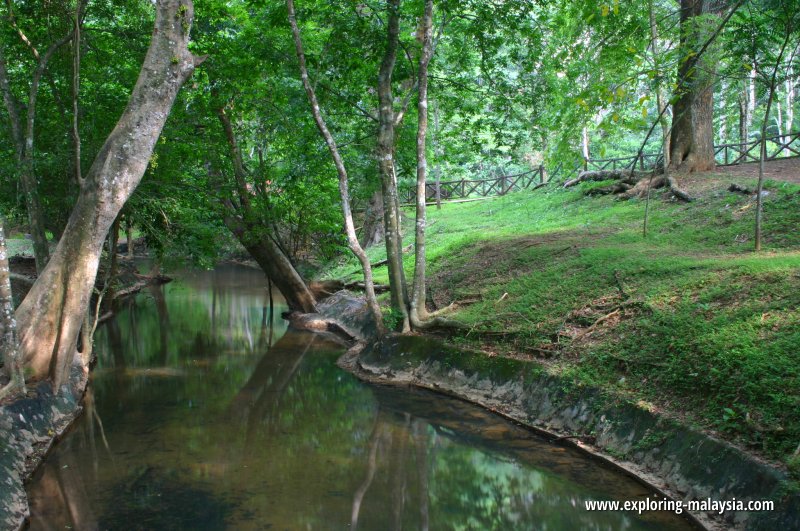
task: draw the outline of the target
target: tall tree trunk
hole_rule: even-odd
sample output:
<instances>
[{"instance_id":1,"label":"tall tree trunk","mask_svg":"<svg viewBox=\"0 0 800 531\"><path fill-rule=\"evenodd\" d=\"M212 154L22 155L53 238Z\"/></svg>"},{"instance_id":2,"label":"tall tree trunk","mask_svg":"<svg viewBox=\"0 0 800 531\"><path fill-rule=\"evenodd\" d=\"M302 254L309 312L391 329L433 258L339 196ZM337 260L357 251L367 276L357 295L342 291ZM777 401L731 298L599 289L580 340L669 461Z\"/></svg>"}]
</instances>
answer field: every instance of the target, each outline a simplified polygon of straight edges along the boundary
<instances>
[{"instance_id":1,"label":"tall tree trunk","mask_svg":"<svg viewBox=\"0 0 800 531\"><path fill-rule=\"evenodd\" d=\"M27 110L27 118L24 125L21 118L20 104L12 92L2 47L0 45L0 84L6 109L8 113L11 127L11 136L14 142L19 178L25 201L31 236L32 236L37 272L41 273L49 257L49 248L47 242L44 221L44 216L39 197L32 157L33 145L33 131L35 111L35 97L39 79L46 63L40 62L36 70L35 83L32 83L29 97L34 101L28 101Z\"/></svg>"},{"instance_id":2,"label":"tall tree trunk","mask_svg":"<svg viewBox=\"0 0 800 531\"><path fill-rule=\"evenodd\" d=\"M756 103L756 90L757 64L755 59L748 76L747 93L747 102L745 119L746 121L746 129L748 133L751 131L755 113Z\"/></svg>"},{"instance_id":3,"label":"tall tree trunk","mask_svg":"<svg viewBox=\"0 0 800 531\"><path fill-rule=\"evenodd\" d=\"M795 85L795 81L793 77L793 69L791 64L789 64L787 78L785 82L786 93L785 108L785 124L784 129L787 135L793 132L794 117Z\"/></svg>"},{"instance_id":4,"label":"tall tree trunk","mask_svg":"<svg viewBox=\"0 0 800 531\"><path fill-rule=\"evenodd\" d=\"M378 81L379 116L379 128L377 142L377 157L384 201L385 244L387 253L389 280L392 307L402 317L402 331L410 330L408 310L409 301L402 259L402 243L394 160L395 138L395 116L392 89L392 79L399 43L400 0L387 0L387 41L385 53L379 70ZM422 201L425 197L423 192Z\"/></svg>"},{"instance_id":5,"label":"tall tree trunk","mask_svg":"<svg viewBox=\"0 0 800 531\"><path fill-rule=\"evenodd\" d=\"M384 225L383 221L384 215L384 206L382 192L378 189L371 197L367 204L365 211L364 224L362 232L361 244L365 249L384 241Z\"/></svg>"},{"instance_id":6,"label":"tall tree trunk","mask_svg":"<svg viewBox=\"0 0 800 531\"><path fill-rule=\"evenodd\" d=\"M23 353L26 367L36 378L51 377L56 391L66 381L76 350L76 341L90 298L105 237L122 207L138 185L150 160L154 147L181 86L203 59L192 55L187 48L194 9L191 0L157 0L155 30L138 79L126 108L114 129L106 140L86 176L80 184L80 193L63 235L46 267L17 311Z\"/></svg>"},{"instance_id":7,"label":"tall tree trunk","mask_svg":"<svg viewBox=\"0 0 800 531\"><path fill-rule=\"evenodd\" d=\"M677 98L673 105L673 122L671 134L670 157L669 170L686 173L698 171L706 171L715 168L713 136L713 83L715 75L712 62L707 60L701 48L711 33L707 28L702 27L706 22L698 23L698 17L711 12L708 8L709 0L681 0L680 22L681 26L680 47L682 56L678 72Z\"/></svg>"},{"instance_id":8,"label":"tall tree trunk","mask_svg":"<svg viewBox=\"0 0 800 531\"><path fill-rule=\"evenodd\" d=\"M739 143L744 144L747 142L749 135L747 120L747 90L742 90L738 96L739 116Z\"/></svg>"},{"instance_id":9,"label":"tall tree trunk","mask_svg":"<svg viewBox=\"0 0 800 531\"><path fill-rule=\"evenodd\" d=\"M125 230L127 245L127 253L128 259L133 260L135 257L135 253L133 239L133 227L132 220L129 213L125 217Z\"/></svg>"},{"instance_id":10,"label":"tall tree trunk","mask_svg":"<svg viewBox=\"0 0 800 531\"><path fill-rule=\"evenodd\" d=\"M8 385L0 390L0 399L16 391L25 392L25 386L20 353L10 280L10 270L4 228L6 219L0 213L0 354L4 363L4 369L10 381Z\"/></svg>"},{"instance_id":11,"label":"tall tree trunk","mask_svg":"<svg viewBox=\"0 0 800 531\"><path fill-rule=\"evenodd\" d=\"M584 169L588 171L588 162L590 158L589 145L589 141L588 128L583 126L581 136L582 154L584 161Z\"/></svg>"},{"instance_id":12,"label":"tall tree trunk","mask_svg":"<svg viewBox=\"0 0 800 531\"><path fill-rule=\"evenodd\" d=\"M345 230L349 247L361 264L364 276L366 302L376 322L379 334L383 334L384 329L381 311L376 299L371 266L369 259L358 241L353 221L349 192L348 175L334 138L330 132L321 113L314 89L310 82L293 0L287 0L288 16L291 27L303 85L309 100L315 122L331 154L338 174L340 195L342 206Z\"/></svg>"},{"instance_id":13,"label":"tall tree trunk","mask_svg":"<svg viewBox=\"0 0 800 531\"><path fill-rule=\"evenodd\" d=\"M728 127L725 96L728 92L729 85L728 81L723 79L721 83L720 90L719 116L718 143L723 144L727 143L728 139Z\"/></svg>"},{"instance_id":14,"label":"tall tree trunk","mask_svg":"<svg viewBox=\"0 0 800 531\"><path fill-rule=\"evenodd\" d=\"M441 170L443 155L439 136L440 132L439 127L439 107L434 100L434 136L433 140L434 144L435 166L433 171L435 178L435 198L437 210L441 210L441 188L440 184L441 176Z\"/></svg>"},{"instance_id":15,"label":"tall tree trunk","mask_svg":"<svg viewBox=\"0 0 800 531\"><path fill-rule=\"evenodd\" d=\"M415 253L415 266L410 311L410 317L411 325L415 327L428 317L426 305L426 257L425 234L427 221L426 214L427 165L426 148L426 143L428 124L428 68L432 52L433 0L426 0L422 20L421 28L423 35L423 45L419 63L418 84L418 117L417 140L417 175Z\"/></svg>"},{"instance_id":16,"label":"tall tree trunk","mask_svg":"<svg viewBox=\"0 0 800 531\"><path fill-rule=\"evenodd\" d=\"M78 2L75 14L74 27L73 50L73 67L72 90L72 133L74 148L75 181L78 186L82 178L81 155L81 141L79 129L80 68L81 52L81 29L82 23L84 2Z\"/></svg>"},{"instance_id":17,"label":"tall tree trunk","mask_svg":"<svg viewBox=\"0 0 800 531\"><path fill-rule=\"evenodd\" d=\"M256 261L272 282L279 288L291 310L309 313L316 312L316 302L305 282L296 270L288 256L280 246L276 237L265 230L266 224L260 219L252 207L246 179L246 172L242 155L230 119L223 108L219 108L216 113L226 135L233 162L234 175L239 203L238 209L231 201L223 202L226 212L223 217L225 224Z\"/></svg>"},{"instance_id":18,"label":"tall tree trunk","mask_svg":"<svg viewBox=\"0 0 800 531\"><path fill-rule=\"evenodd\" d=\"M670 138L669 123L667 116L666 108L669 104L664 96L664 86L661 80L661 56L658 41L658 25L656 21L656 16L654 2L651 0L648 3L648 9L650 16L650 50L653 54L653 62L656 72L656 106L658 107L659 123L661 127L662 150L664 158L664 167L668 169L670 158Z\"/></svg>"}]
</instances>

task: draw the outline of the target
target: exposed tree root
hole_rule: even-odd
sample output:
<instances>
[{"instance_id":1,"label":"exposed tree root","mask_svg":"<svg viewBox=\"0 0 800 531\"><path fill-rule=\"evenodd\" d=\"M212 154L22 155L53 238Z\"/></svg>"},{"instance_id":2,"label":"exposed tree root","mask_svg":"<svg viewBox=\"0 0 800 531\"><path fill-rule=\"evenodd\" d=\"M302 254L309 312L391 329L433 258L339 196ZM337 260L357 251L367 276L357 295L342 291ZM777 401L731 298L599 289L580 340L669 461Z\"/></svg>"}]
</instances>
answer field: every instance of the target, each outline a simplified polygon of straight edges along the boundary
<instances>
[{"instance_id":1,"label":"exposed tree root","mask_svg":"<svg viewBox=\"0 0 800 531\"><path fill-rule=\"evenodd\" d=\"M326 298L341 290L350 290L365 291L365 283L361 281L347 283L341 280L324 280L326 281L312 282L308 285L309 289L317 300L321 300ZM375 293L381 293L389 291L389 286L385 284L375 284L374 289Z\"/></svg>"},{"instance_id":2,"label":"exposed tree root","mask_svg":"<svg viewBox=\"0 0 800 531\"><path fill-rule=\"evenodd\" d=\"M356 339L353 335L344 328L340 323L333 319L327 318L319 314L312 313L290 312L284 316L294 328L311 331L325 335L330 339L345 346L350 346L350 342Z\"/></svg>"},{"instance_id":3,"label":"exposed tree root","mask_svg":"<svg viewBox=\"0 0 800 531\"><path fill-rule=\"evenodd\" d=\"M461 322L441 317L433 317L429 319L420 319L415 314L410 317L412 326L414 330L450 329L453 330L470 330L469 326Z\"/></svg>"},{"instance_id":4,"label":"exposed tree root","mask_svg":"<svg viewBox=\"0 0 800 531\"><path fill-rule=\"evenodd\" d=\"M609 312L596 319L590 326L573 337L573 341L577 341L592 333L601 324L614 316L619 315L621 311L629 307L637 306L649 309L647 303L639 299L628 299L610 308Z\"/></svg>"},{"instance_id":5,"label":"exposed tree root","mask_svg":"<svg viewBox=\"0 0 800 531\"><path fill-rule=\"evenodd\" d=\"M26 387L24 382L19 382L17 378L13 378L10 382L0 390L0 401L7 397L12 396L16 394L24 395L27 391Z\"/></svg>"},{"instance_id":6,"label":"exposed tree root","mask_svg":"<svg viewBox=\"0 0 800 531\"><path fill-rule=\"evenodd\" d=\"M619 169L616 170L581 171L576 178L566 181L563 186L567 188L571 187L583 182L613 180L617 180L627 184L633 185L645 178L650 176L651 172L636 171L625 169Z\"/></svg>"},{"instance_id":7,"label":"exposed tree root","mask_svg":"<svg viewBox=\"0 0 800 531\"><path fill-rule=\"evenodd\" d=\"M649 189L657 189L663 187L665 183L665 180L663 176L656 176L658 177L644 179L640 180L636 185L620 195L623 199L642 198L646 197Z\"/></svg>"},{"instance_id":8,"label":"exposed tree root","mask_svg":"<svg viewBox=\"0 0 800 531\"><path fill-rule=\"evenodd\" d=\"M609 313L603 316L598 319L589 327L574 337L573 341L578 341L595 330L598 325L614 316L619 314L621 307L617 307L616 309Z\"/></svg>"},{"instance_id":9,"label":"exposed tree root","mask_svg":"<svg viewBox=\"0 0 800 531\"><path fill-rule=\"evenodd\" d=\"M656 173L623 169L617 170L581 171L577 178L569 180L564 183L565 188L571 187L583 182L614 180L619 181L609 185L587 190L586 195L617 195L622 199L642 198L646 197L649 190L661 188L666 186L675 197L682 201L690 202L694 199L687 192L680 188L672 176Z\"/></svg>"},{"instance_id":10,"label":"exposed tree root","mask_svg":"<svg viewBox=\"0 0 800 531\"><path fill-rule=\"evenodd\" d=\"M678 186L673 176L667 176L667 182L670 190L676 198L686 202L692 202L693 198L685 191Z\"/></svg>"}]
</instances>

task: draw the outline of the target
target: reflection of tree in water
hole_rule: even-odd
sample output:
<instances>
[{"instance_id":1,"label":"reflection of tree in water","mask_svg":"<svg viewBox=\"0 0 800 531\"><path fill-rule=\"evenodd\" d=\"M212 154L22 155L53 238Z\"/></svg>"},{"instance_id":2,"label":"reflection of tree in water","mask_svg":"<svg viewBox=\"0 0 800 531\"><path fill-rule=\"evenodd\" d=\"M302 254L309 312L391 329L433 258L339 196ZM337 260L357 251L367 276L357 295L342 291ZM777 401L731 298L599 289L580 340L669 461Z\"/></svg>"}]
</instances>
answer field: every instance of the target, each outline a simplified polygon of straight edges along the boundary
<instances>
[{"instance_id":1,"label":"reflection of tree in water","mask_svg":"<svg viewBox=\"0 0 800 531\"><path fill-rule=\"evenodd\" d=\"M94 528L100 525L126 529L141 516L153 528L224 528L290 528L429 529L547 528L552 529L642 529L641 523L626 515L587 513L580 508L587 497L632 499L638 494L592 462L536 438L476 408L439 397L365 386L335 366L333 352L340 348L308 333L274 334L278 342L270 340L272 318L267 289L256 288L240 296L221 284L216 290L167 289L163 308L156 293L143 297L104 329L100 366L94 377L97 409L90 399L82 424L58 448L35 496L54 509L53 518L40 518L34 529ZM105 423L106 442L100 428L100 417ZM126 502L115 508L109 500Z\"/></svg>"},{"instance_id":2,"label":"reflection of tree in water","mask_svg":"<svg viewBox=\"0 0 800 531\"><path fill-rule=\"evenodd\" d=\"M588 461L595 469L582 477L584 460L521 429L502 422L484 413L444 399L420 404L406 398L396 404L393 393L381 392L379 398L384 405L376 413L371 433L361 457L365 472L352 494L351 529L494 529L617 530L657 528L662 529L685 528L685 522L666 515L651 515L649 523L621 513L591 513L584 510L584 499L630 499L635 497L629 481ZM570 463L578 466L576 475L553 473Z\"/></svg>"}]
</instances>

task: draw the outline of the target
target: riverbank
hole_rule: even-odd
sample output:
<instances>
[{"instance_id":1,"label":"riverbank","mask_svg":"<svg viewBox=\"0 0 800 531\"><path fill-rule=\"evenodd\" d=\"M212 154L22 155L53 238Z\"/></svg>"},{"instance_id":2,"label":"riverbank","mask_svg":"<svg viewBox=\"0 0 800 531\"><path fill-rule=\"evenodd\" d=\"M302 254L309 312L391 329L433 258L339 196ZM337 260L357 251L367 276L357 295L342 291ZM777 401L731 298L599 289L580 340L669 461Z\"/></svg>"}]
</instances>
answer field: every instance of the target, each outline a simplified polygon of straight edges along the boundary
<instances>
[{"instance_id":1,"label":"riverbank","mask_svg":"<svg viewBox=\"0 0 800 531\"><path fill-rule=\"evenodd\" d=\"M539 365L515 359L490 360L482 352L460 349L431 338L395 335L369 346L361 353L342 356L339 364L366 381L376 384L410 386L430 390L476 404L550 437L556 443L574 446L616 466L640 480L662 496L685 502L693 500L739 500L743 502L770 500L776 504L773 511L724 511L683 510L697 524L709 529L792 529L800 526L800 494L787 488L789 479L786 473L756 459L736 447L600 389L577 385L573 381L550 373Z\"/></svg>"},{"instance_id":2,"label":"riverbank","mask_svg":"<svg viewBox=\"0 0 800 531\"><path fill-rule=\"evenodd\" d=\"M679 184L696 199L691 203L676 202L664 192L654 193L649 206L648 236L641 236L645 201L618 201L608 197L590 197L587 192L606 183L581 184L576 191L551 188L429 210L428 250L429 266L429 304L434 310L455 303L453 318L468 325L468 331L447 336L448 343L481 352L483 365L499 370L508 363L523 362L579 389L594 389L710 438L723 440L756 461L768 462L778 475L784 492L798 492L800 423L800 303L800 186L791 182L767 181L765 203L765 252L752 253L754 196L727 191L731 183L754 189L752 179L717 173L688 177ZM323 278L358 279L358 265L347 257L324 272ZM384 258L384 250L376 247L369 250L373 263ZM386 282L386 267L376 269L376 282ZM410 279L414 256L407 255L404 263ZM413 243L413 231L407 227L405 244Z\"/></svg>"},{"instance_id":3,"label":"riverbank","mask_svg":"<svg viewBox=\"0 0 800 531\"><path fill-rule=\"evenodd\" d=\"M69 380L55 396L49 382L40 382L34 386L29 386L27 395L0 406L0 493L0 530L23 530L30 515L25 483L29 479L51 448L65 433L82 412L82 403L88 380L88 374L77 358L72 367Z\"/></svg>"},{"instance_id":4,"label":"riverbank","mask_svg":"<svg viewBox=\"0 0 800 531\"><path fill-rule=\"evenodd\" d=\"M16 530L24 528L29 517L29 506L24 486L52 447L66 432L82 412L84 395L87 387L89 369L83 366L80 354L76 354L68 382L55 395L49 380L27 385L27 395L5 398L0 405L0 529ZM140 275L133 262L126 261L121 263L114 285L113 297L116 302L138 292L148 285L169 282L170 278L160 274ZM12 290L16 303L23 298L35 280L36 273L33 258L16 254L9 259L12 273ZM98 273L98 290L102 290L104 275ZM109 318L112 314L109 310L98 317L100 321ZM5 385L5 379L0 377L0 385Z\"/></svg>"}]
</instances>

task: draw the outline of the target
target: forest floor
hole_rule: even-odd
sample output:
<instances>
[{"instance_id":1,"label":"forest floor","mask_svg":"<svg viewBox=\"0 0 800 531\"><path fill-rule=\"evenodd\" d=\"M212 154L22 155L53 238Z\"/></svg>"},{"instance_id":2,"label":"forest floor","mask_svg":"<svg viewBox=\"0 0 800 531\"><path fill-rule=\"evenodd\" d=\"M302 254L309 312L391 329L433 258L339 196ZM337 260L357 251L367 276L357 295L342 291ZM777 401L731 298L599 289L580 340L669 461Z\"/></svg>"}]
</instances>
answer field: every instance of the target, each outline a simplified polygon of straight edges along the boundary
<instances>
[{"instance_id":1,"label":"forest floor","mask_svg":"<svg viewBox=\"0 0 800 531\"><path fill-rule=\"evenodd\" d=\"M754 190L756 179L746 166L683 178L680 185L697 199L691 203L676 202L666 190L654 193L650 204L648 237L641 235L645 201L585 196L586 190L609 183L587 183L565 190L556 185L473 203L447 204L428 212L429 303L436 308L455 302L458 307L451 317L469 325L469 330L451 337L450 342L480 349L487 355L531 360L582 384L596 386L727 440L773 462L786 464L800 480L800 259L800 163L793 161L798 171L789 173L779 168L769 166L767 175L780 174L781 180L767 180L764 207L764 251L753 252L754 196L727 191L731 182ZM356 279L360 274L356 261L348 257L324 270L324 277ZM404 244L413 243L413 214L409 209ZM381 245L368 250L374 263L386 256ZM413 254L404 257L408 279L413 271ZM387 282L386 266L376 269L376 281Z\"/></svg>"}]
</instances>

